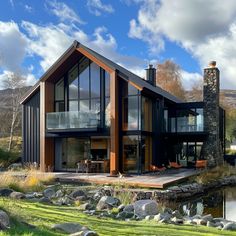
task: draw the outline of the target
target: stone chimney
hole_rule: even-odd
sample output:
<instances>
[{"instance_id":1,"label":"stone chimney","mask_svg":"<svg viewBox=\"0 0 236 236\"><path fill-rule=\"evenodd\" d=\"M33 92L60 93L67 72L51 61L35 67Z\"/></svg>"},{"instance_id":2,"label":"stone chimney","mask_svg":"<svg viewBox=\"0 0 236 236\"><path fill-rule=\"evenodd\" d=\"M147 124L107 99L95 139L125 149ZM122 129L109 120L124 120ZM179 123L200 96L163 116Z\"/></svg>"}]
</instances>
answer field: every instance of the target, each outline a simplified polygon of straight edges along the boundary
<instances>
[{"instance_id":1,"label":"stone chimney","mask_svg":"<svg viewBox=\"0 0 236 236\"><path fill-rule=\"evenodd\" d=\"M149 65L149 68L146 69L146 81L148 82L154 86L156 86L156 69L152 66L154 65Z\"/></svg>"},{"instance_id":2,"label":"stone chimney","mask_svg":"<svg viewBox=\"0 0 236 236\"><path fill-rule=\"evenodd\" d=\"M219 104L220 80L219 82L220 76L220 71L216 66L216 62L212 60L209 64L208 68L204 69L204 78L203 95L204 109L203 113L204 117L204 131L208 133L208 135L203 145L202 152L203 157L208 161L208 166L213 167L223 163L223 154L222 147L220 139L220 133L219 128L220 124L219 109Z\"/></svg>"}]
</instances>

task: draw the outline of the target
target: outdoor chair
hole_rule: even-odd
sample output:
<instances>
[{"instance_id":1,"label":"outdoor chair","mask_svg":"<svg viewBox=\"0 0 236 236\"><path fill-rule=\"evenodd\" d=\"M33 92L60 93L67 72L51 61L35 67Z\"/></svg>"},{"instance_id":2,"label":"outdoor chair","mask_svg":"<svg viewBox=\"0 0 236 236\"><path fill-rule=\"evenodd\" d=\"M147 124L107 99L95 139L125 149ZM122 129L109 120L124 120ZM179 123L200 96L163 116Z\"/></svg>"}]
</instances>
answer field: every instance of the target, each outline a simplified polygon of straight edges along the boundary
<instances>
[{"instance_id":1,"label":"outdoor chair","mask_svg":"<svg viewBox=\"0 0 236 236\"><path fill-rule=\"evenodd\" d=\"M155 172L167 170L166 169L165 167L159 167L154 165L150 165L150 170Z\"/></svg>"},{"instance_id":2,"label":"outdoor chair","mask_svg":"<svg viewBox=\"0 0 236 236\"><path fill-rule=\"evenodd\" d=\"M197 160L195 166L197 168L206 168L207 166L207 160Z\"/></svg>"},{"instance_id":3,"label":"outdoor chair","mask_svg":"<svg viewBox=\"0 0 236 236\"><path fill-rule=\"evenodd\" d=\"M182 167L182 165L181 165L176 162L169 162L170 167L173 168L177 169Z\"/></svg>"}]
</instances>

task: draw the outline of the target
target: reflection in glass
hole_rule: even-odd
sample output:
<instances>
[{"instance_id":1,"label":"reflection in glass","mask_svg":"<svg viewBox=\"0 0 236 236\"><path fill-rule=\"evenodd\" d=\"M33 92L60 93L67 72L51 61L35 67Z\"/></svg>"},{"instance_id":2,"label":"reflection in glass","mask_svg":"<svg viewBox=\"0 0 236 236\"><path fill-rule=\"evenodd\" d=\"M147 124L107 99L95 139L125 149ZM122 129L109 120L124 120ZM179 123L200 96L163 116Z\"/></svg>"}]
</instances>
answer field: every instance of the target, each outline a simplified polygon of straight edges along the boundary
<instances>
[{"instance_id":1,"label":"reflection in glass","mask_svg":"<svg viewBox=\"0 0 236 236\"><path fill-rule=\"evenodd\" d=\"M131 136L131 135L129 136L124 136L123 139L123 168L125 172L134 173L138 173L139 154L139 136L135 135Z\"/></svg>"},{"instance_id":2,"label":"reflection in glass","mask_svg":"<svg viewBox=\"0 0 236 236\"><path fill-rule=\"evenodd\" d=\"M76 64L69 72L68 77L69 93L69 99L78 99L78 65Z\"/></svg>"},{"instance_id":3,"label":"reflection in glass","mask_svg":"<svg viewBox=\"0 0 236 236\"><path fill-rule=\"evenodd\" d=\"M89 98L89 59L85 58L79 65L79 76L80 96L81 99Z\"/></svg>"},{"instance_id":4,"label":"reflection in glass","mask_svg":"<svg viewBox=\"0 0 236 236\"><path fill-rule=\"evenodd\" d=\"M55 85L55 100L64 100L64 78L63 78L59 80Z\"/></svg>"},{"instance_id":5,"label":"reflection in glass","mask_svg":"<svg viewBox=\"0 0 236 236\"><path fill-rule=\"evenodd\" d=\"M152 131L152 100L146 97L142 96L142 130L147 131L153 132Z\"/></svg>"},{"instance_id":6,"label":"reflection in glass","mask_svg":"<svg viewBox=\"0 0 236 236\"><path fill-rule=\"evenodd\" d=\"M91 82L91 98L99 98L100 96L100 67L96 64L93 62L90 64Z\"/></svg>"}]
</instances>

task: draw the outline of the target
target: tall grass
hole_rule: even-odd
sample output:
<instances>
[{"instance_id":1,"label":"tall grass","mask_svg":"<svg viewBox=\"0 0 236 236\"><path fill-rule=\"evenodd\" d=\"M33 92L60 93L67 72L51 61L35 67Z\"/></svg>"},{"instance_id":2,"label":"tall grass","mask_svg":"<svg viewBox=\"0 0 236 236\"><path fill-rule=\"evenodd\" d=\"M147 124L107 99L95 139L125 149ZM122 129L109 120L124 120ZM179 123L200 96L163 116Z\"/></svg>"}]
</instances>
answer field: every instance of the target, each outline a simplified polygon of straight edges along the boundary
<instances>
[{"instance_id":1,"label":"tall grass","mask_svg":"<svg viewBox=\"0 0 236 236\"><path fill-rule=\"evenodd\" d=\"M195 179L196 182L200 184L206 184L219 179L230 176L235 175L236 175L236 167L230 165L226 163L224 164L211 169L207 169L207 170L199 174Z\"/></svg>"},{"instance_id":2,"label":"tall grass","mask_svg":"<svg viewBox=\"0 0 236 236\"><path fill-rule=\"evenodd\" d=\"M0 188L10 188L16 191L25 192L37 191L41 191L45 188L45 184L51 183L53 182L55 178L54 174L50 173L42 173L35 169L36 168L32 168L30 169L23 170L20 172L15 172L10 170L2 173L0 175Z\"/></svg>"}]
</instances>

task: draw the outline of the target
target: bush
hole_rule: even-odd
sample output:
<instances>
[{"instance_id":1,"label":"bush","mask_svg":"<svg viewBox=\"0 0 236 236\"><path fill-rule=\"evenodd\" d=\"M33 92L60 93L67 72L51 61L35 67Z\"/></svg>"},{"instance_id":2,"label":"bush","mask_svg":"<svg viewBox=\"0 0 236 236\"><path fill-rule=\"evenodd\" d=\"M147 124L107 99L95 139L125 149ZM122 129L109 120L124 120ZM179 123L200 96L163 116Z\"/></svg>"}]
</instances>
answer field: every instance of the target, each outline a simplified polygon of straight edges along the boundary
<instances>
[{"instance_id":1,"label":"bush","mask_svg":"<svg viewBox=\"0 0 236 236\"><path fill-rule=\"evenodd\" d=\"M203 172L199 175L197 176L195 180L197 183L204 184L226 177L234 175L236 175L236 167L230 165L226 163L222 165L221 165Z\"/></svg>"},{"instance_id":2,"label":"bush","mask_svg":"<svg viewBox=\"0 0 236 236\"><path fill-rule=\"evenodd\" d=\"M9 166L11 164L16 162L20 160L19 153L17 152L9 152L2 149L0 149L0 166L1 168L5 168Z\"/></svg>"}]
</instances>

